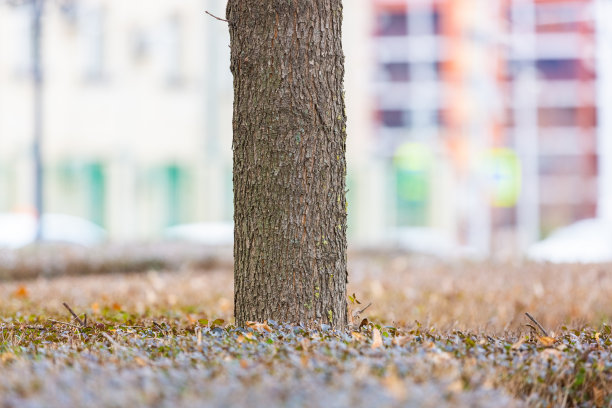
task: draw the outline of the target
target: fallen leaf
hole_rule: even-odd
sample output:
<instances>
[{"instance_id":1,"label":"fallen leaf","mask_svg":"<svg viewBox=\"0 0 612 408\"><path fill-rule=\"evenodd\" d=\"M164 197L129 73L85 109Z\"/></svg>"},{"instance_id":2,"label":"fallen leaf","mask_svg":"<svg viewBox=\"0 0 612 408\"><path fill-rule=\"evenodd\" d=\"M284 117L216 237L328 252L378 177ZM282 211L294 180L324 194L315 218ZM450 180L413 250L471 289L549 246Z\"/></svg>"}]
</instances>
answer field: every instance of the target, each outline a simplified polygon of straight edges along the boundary
<instances>
[{"instance_id":1,"label":"fallen leaf","mask_svg":"<svg viewBox=\"0 0 612 408\"><path fill-rule=\"evenodd\" d=\"M13 296L19 298L26 298L29 296L29 292L26 286L25 285L21 285L13 292Z\"/></svg>"},{"instance_id":2,"label":"fallen leaf","mask_svg":"<svg viewBox=\"0 0 612 408\"><path fill-rule=\"evenodd\" d=\"M246 321L246 326L250 328L259 332L261 332L264 330L269 332L273 331L272 330L267 323L263 323L252 321Z\"/></svg>"},{"instance_id":3,"label":"fallen leaf","mask_svg":"<svg viewBox=\"0 0 612 408\"><path fill-rule=\"evenodd\" d=\"M121 305L119 303L115 302L111 305L111 308L116 311L120 311L121 309Z\"/></svg>"},{"instance_id":4,"label":"fallen leaf","mask_svg":"<svg viewBox=\"0 0 612 408\"><path fill-rule=\"evenodd\" d=\"M373 349L375 349L381 347L383 344L383 342L381 334L379 329L375 328L373 330L373 341L371 347Z\"/></svg>"},{"instance_id":5,"label":"fallen leaf","mask_svg":"<svg viewBox=\"0 0 612 408\"><path fill-rule=\"evenodd\" d=\"M552 337L544 336L540 337L539 335L538 338L538 339L541 344L547 347L549 347L553 345L556 341L556 339Z\"/></svg>"}]
</instances>

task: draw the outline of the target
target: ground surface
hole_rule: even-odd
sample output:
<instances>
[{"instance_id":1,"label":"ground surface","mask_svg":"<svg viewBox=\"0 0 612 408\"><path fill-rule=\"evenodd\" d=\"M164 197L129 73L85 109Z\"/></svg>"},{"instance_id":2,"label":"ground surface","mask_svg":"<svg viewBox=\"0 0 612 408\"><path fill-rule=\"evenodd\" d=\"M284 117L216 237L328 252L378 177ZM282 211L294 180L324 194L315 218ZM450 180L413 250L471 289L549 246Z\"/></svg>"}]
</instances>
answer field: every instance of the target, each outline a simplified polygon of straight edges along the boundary
<instances>
[{"instance_id":1,"label":"ground surface","mask_svg":"<svg viewBox=\"0 0 612 408\"><path fill-rule=\"evenodd\" d=\"M415 406L447 407L552 406L612 406L612 334L609 326L612 314L612 269L611 265L584 266L557 266L468 263L449 263L394 254L353 254L350 258L350 291L361 304L349 302L354 312L372 303L346 332L333 332L327 326L312 328L283 326L272 322L251 324L247 329L232 326L232 277L228 262L211 257L184 264L146 261L147 256L139 256L139 267L172 267L172 271L150 270L139 272L129 265L129 253L120 262L108 263L109 257L90 260L71 254L72 264L55 251L51 254L4 254L4 279L0 284L0 407L77 406L323 406L330 407ZM69 305L85 322L74 319L62 303ZM524 313L528 312L545 328L547 336ZM96 273L124 269L131 274ZM31 279L15 280L21 274Z\"/></svg>"}]
</instances>

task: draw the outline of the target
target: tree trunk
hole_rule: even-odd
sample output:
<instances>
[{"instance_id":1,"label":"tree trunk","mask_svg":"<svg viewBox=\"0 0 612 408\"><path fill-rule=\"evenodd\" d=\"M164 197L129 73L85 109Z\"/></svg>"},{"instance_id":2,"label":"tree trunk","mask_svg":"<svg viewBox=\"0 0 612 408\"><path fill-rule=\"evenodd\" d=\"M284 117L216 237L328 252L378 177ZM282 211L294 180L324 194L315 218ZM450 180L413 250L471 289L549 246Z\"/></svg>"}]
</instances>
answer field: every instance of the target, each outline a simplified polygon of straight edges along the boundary
<instances>
[{"instance_id":1,"label":"tree trunk","mask_svg":"<svg viewBox=\"0 0 612 408\"><path fill-rule=\"evenodd\" d=\"M346 235L345 162L346 122L343 91L344 59L341 42L342 0L228 0L227 10L231 42L231 69L234 79L233 139L234 233L234 300L236 324L269 319L297 324L302 323L325 322L339 329L347 325L346 282Z\"/></svg>"}]
</instances>

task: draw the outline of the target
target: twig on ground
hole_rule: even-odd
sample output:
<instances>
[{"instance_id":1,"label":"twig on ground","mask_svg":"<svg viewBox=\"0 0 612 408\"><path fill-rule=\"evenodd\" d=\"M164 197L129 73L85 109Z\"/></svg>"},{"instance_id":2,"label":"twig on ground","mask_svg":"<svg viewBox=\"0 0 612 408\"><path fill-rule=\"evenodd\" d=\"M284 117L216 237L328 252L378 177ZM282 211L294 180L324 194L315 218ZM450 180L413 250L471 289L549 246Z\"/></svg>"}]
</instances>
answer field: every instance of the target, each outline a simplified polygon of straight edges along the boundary
<instances>
[{"instance_id":1,"label":"twig on ground","mask_svg":"<svg viewBox=\"0 0 612 408\"><path fill-rule=\"evenodd\" d=\"M528 313L526 311L525 314L540 330L541 330L544 335L544 336L548 337L549 336L548 334L541 324L533 317Z\"/></svg>"},{"instance_id":2,"label":"twig on ground","mask_svg":"<svg viewBox=\"0 0 612 408\"><path fill-rule=\"evenodd\" d=\"M23 328L35 330L45 330L45 327L41 325L40 326L34 325L24 325Z\"/></svg>"},{"instance_id":3,"label":"twig on ground","mask_svg":"<svg viewBox=\"0 0 612 408\"><path fill-rule=\"evenodd\" d=\"M367 306L360 310L353 313L354 318L355 317L358 316L362 313L372 305L371 301Z\"/></svg>"},{"instance_id":4,"label":"twig on ground","mask_svg":"<svg viewBox=\"0 0 612 408\"><path fill-rule=\"evenodd\" d=\"M64 302L63 305L72 315L80 325L82 327L86 327L86 325L78 316L69 306L68 304Z\"/></svg>"},{"instance_id":5,"label":"twig on ground","mask_svg":"<svg viewBox=\"0 0 612 408\"><path fill-rule=\"evenodd\" d=\"M79 326L68 322L64 322L52 319L48 319L48 321L53 323L58 324L64 325L78 329L82 328L82 326Z\"/></svg>"},{"instance_id":6,"label":"twig on ground","mask_svg":"<svg viewBox=\"0 0 612 408\"><path fill-rule=\"evenodd\" d=\"M207 11L205 11L205 13L216 19L220 21L223 21L229 23L229 21L225 19L218 17Z\"/></svg>"}]
</instances>

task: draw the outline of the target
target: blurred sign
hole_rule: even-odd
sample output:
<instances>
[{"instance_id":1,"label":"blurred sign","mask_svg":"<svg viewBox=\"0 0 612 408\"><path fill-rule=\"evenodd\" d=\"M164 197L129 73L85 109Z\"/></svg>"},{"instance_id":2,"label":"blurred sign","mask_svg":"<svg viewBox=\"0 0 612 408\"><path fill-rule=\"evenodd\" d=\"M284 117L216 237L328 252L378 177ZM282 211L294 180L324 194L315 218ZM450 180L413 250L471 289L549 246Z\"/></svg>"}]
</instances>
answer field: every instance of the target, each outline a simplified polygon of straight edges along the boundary
<instances>
[{"instance_id":1,"label":"blurred sign","mask_svg":"<svg viewBox=\"0 0 612 408\"><path fill-rule=\"evenodd\" d=\"M398 225L407 226L425 225L427 221L428 207L430 188L430 171L433 161L433 156L431 151L426 145L408 142L402 145L396 150L393 161L395 171L396 191L397 219Z\"/></svg>"},{"instance_id":2,"label":"blurred sign","mask_svg":"<svg viewBox=\"0 0 612 408\"><path fill-rule=\"evenodd\" d=\"M521 170L520 161L517 155L513 150L506 148L496 148L489 151L485 160L485 170L491 181L491 195L492 205L496 207L512 207L516 205L520 194L521 182Z\"/></svg>"}]
</instances>

